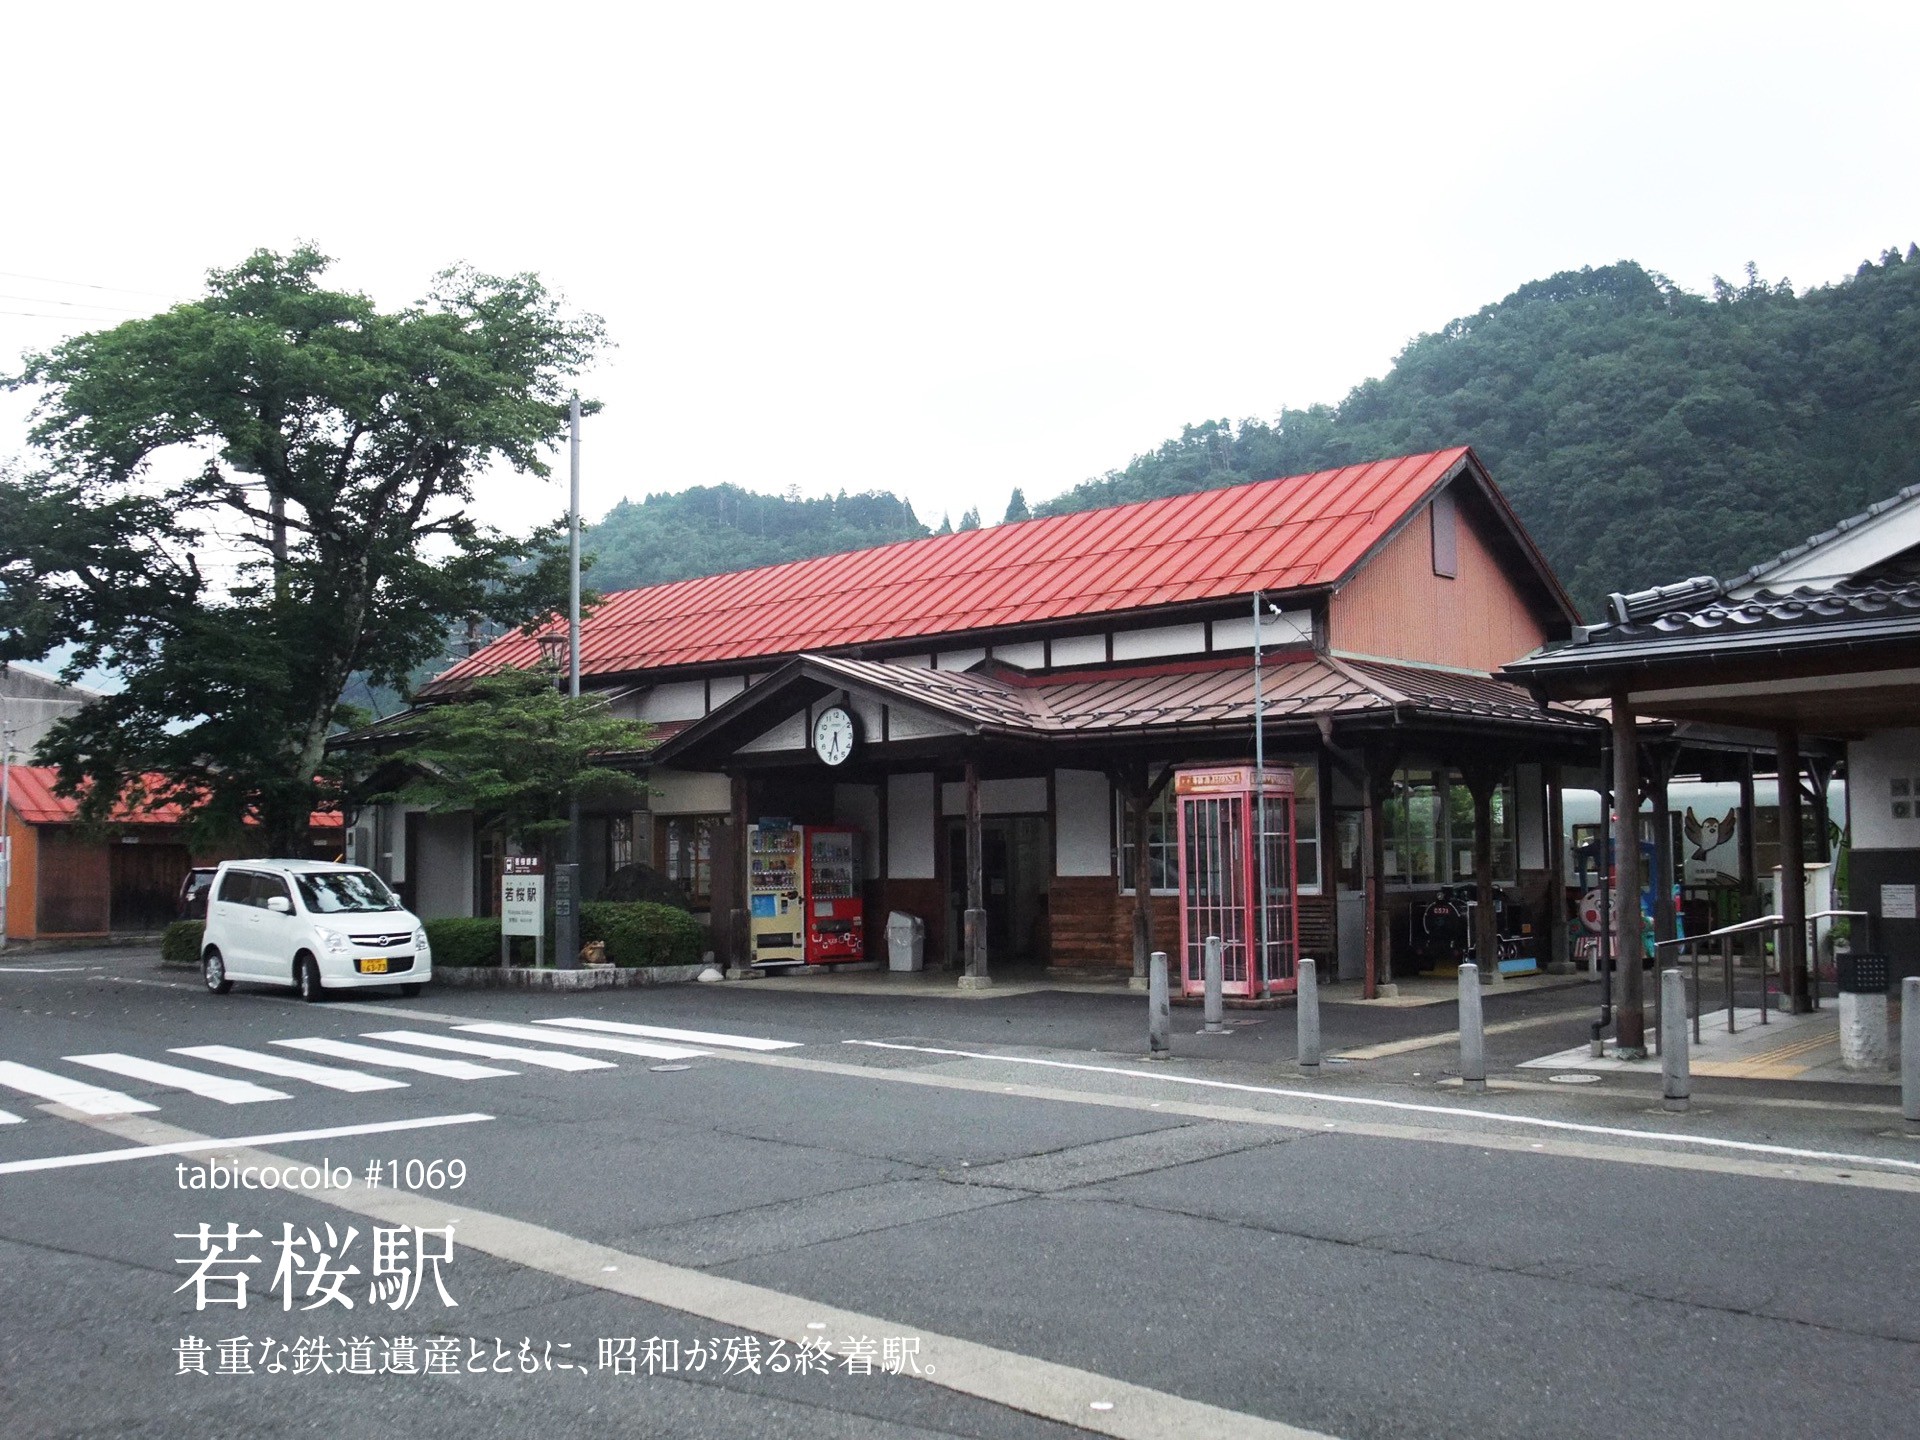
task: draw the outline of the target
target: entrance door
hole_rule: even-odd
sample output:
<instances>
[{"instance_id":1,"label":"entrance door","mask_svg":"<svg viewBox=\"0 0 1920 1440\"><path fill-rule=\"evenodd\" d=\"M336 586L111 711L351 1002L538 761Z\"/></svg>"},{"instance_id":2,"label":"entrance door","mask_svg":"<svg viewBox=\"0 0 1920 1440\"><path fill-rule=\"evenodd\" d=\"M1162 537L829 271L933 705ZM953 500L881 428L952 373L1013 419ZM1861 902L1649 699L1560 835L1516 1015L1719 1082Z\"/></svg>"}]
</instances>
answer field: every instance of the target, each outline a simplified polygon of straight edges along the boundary
<instances>
[{"instance_id":1,"label":"entrance door","mask_svg":"<svg viewBox=\"0 0 1920 1440\"><path fill-rule=\"evenodd\" d=\"M1365 892L1363 866L1363 812L1357 808L1337 808L1334 813L1336 847L1335 852L1337 978L1341 980L1363 979L1365 964Z\"/></svg>"},{"instance_id":2,"label":"entrance door","mask_svg":"<svg viewBox=\"0 0 1920 1440\"><path fill-rule=\"evenodd\" d=\"M981 824L982 866L982 904L987 912L988 967L1012 964L1044 965L1049 957L1048 889L1052 868L1049 824L1040 816L983 817ZM967 884L966 828L964 818L947 818L948 955L961 959Z\"/></svg>"}]
</instances>

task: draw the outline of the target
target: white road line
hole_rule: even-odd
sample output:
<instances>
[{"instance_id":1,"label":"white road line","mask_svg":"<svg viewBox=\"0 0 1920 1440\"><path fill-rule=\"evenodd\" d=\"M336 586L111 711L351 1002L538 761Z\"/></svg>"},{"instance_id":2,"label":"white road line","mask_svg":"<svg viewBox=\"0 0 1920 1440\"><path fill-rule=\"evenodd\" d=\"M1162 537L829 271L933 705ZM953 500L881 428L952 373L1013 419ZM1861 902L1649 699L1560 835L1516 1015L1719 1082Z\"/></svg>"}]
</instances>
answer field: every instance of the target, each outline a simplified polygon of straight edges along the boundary
<instances>
[{"instance_id":1,"label":"white road line","mask_svg":"<svg viewBox=\"0 0 1920 1440\"><path fill-rule=\"evenodd\" d=\"M483 1122L496 1118L488 1114L473 1112L402 1120L225 1138L196 1137L190 1140L0 1163L0 1175L26 1173L130 1161L160 1156L272 1144L283 1144Z\"/></svg>"},{"instance_id":2,"label":"white road line","mask_svg":"<svg viewBox=\"0 0 1920 1440\"><path fill-rule=\"evenodd\" d=\"M1453 1117L1564 1132L1710 1148L1844 1165L1867 1165L1920 1173L1920 1162L1878 1156L1807 1149L1705 1136L1594 1125L1463 1107L1442 1106L1239 1083L1133 1069L867 1040L844 1040L842 1044L1128 1077L1190 1086L1411 1113Z\"/></svg>"},{"instance_id":3,"label":"white road line","mask_svg":"<svg viewBox=\"0 0 1920 1440\"><path fill-rule=\"evenodd\" d=\"M530 1025L486 1022L456 1026L459 1031L552 1044L562 1044L579 1048L637 1055L655 1059L680 1059L706 1055L706 1051L648 1041L542 1030Z\"/></svg>"},{"instance_id":4,"label":"white road line","mask_svg":"<svg viewBox=\"0 0 1920 1440\"><path fill-rule=\"evenodd\" d=\"M591 1019L557 1018L537 1020L536 1024L557 1027L567 1027L657 1039L757 1051L773 1051L801 1048L801 1043L620 1022Z\"/></svg>"},{"instance_id":5,"label":"white road line","mask_svg":"<svg viewBox=\"0 0 1920 1440\"><path fill-rule=\"evenodd\" d=\"M59 967L43 967L12 965L0 966L0 974L57 974L78 973L90 969L99 969L104 967L65 966Z\"/></svg>"},{"instance_id":6,"label":"white road line","mask_svg":"<svg viewBox=\"0 0 1920 1440\"><path fill-rule=\"evenodd\" d=\"M0 1124L12 1124L23 1123L23 1118L8 1111L0 1110Z\"/></svg>"},{"instance_id":7,"label":"white road line","mask_svg":"<svg viewBox=\"0 0 1920 1440\"><path fill-rule=\"evenodd\" d=\"M517 1062L570 1072L619 1067L614 1062L553 1050L543 1050L471 1040L465 1040L408 1030L364 1032L365 1038Z\"/></svg>"},{"instance_id":8,"label":"white road line","mask_svg":"<svg viewBox=\"0 0 1920 1440\"><path fill-rule=\"evenodd\" d=\"M64 1105L88 1115L108 1116L157 1111L158 1107L126 1095L11 1061L0 1061L0 1085Z\"/></svg>"},{"instance_id":9,"label":"white road line","mask_svg":"<svg viewBox=\"0 0 1920 1440\"><path fill-rule=\"evenodd\" d=\"M478 1079L513 1075L518 1073L458 1060L448 1060L317 1037L274 1040L275 1045L357 1062L410 1070L454 1079Z\"/></svg>"},{"instance_id":10,"label":"white road line","mask_svg":"<svg viewBox=\"0 0 1920 1440\"><path fill-rule=\"evenodd\" d=\"M316 1064L276 1055L260 1053L224 1045L175 1047L171 1052L265 1074L300 1080L339 1091L361 1093L396 1088L407 1088L409 1083L389 1077Z\"/></svg>"},{"instance_id":11,"label":"white road line","mask_svg":"<svg viewBox=\"0 0 1920 1440\"><path fill-rule=\"evenodd\" d=\"M67 1061L162 1086L178 1089L227 1104L257 1103L292 1098L285 1092L271 1089L254 1083L118 1053L108 1053L65 1056Z\"/></svg>"}]
</instances>

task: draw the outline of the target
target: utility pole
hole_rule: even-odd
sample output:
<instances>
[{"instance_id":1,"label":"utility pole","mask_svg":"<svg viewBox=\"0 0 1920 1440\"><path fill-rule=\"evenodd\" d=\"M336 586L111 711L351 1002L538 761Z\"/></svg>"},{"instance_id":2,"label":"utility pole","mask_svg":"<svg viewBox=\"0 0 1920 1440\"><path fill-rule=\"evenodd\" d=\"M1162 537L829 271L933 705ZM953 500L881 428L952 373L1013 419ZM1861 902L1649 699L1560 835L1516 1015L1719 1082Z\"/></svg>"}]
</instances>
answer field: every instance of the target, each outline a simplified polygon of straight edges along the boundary
<instances>
[{"instance_id":1,"label":"utility pole","mask_svg":"<svg viewBox=\"0 0 1920 1440\"><path fill-rule=\"evenodd\" d=\"M0 718L0 952L5 950L7 942L12 857L11 834L9 826L11 765L14 729Z\"/></svg>"},{"instance_id":2,"label":"utility pole","mask_svg":"<svg viewBox=\"0 0 1920 1440\"><path fill-rule=\"evenodd\" d=\"M569 410L570 460L568 661L568 695L576 701L580 696L581 649L580 644L581 605L580 530L580 402L577 392L572 395ZM578 797L571 800L564 862L556 868L554 891L556 962L560 969L573 969L579 966L580 849L581 827Z\"/></svg>"},{"instance_id":3,"label":"utility pole","mask_svg":"<svg viewBox=\"0 0 1920 1440\"><path fill-rule=\"evenodd\" d=\"M1253 600L1255 771L1255 844L1258 854L1257 936L1259 947L1259 965L1249 969L1249 977L1258 976L1256 995L1266 995L1269 983L1268 914L1269 881L1266 826L1264 744L1264 711L1262 649L1262 615L1264 600L1262 592L1256 592Z\"/></svg>"}]
</instances>

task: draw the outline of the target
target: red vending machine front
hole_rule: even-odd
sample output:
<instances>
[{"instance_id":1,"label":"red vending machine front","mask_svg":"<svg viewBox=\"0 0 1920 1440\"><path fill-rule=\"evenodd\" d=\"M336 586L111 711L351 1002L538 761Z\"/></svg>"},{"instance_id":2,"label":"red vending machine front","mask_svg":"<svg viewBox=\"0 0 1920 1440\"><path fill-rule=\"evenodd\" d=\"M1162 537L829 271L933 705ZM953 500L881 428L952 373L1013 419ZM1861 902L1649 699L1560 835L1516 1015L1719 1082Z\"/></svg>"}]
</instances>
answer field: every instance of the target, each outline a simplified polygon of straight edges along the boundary
<instances>
[{"instance_id":1,"label":"red vending machine front","mask_svg":"<svg viewBox=\"0 0 1920 1440\"><path fill-rule=\"evenodd\" d=\"M810 826L804 828L806 891L806 928L805 959L808 964L837 964L864 961L863 862L860 832L854 829Z\"/></svg>"}]
</instances>

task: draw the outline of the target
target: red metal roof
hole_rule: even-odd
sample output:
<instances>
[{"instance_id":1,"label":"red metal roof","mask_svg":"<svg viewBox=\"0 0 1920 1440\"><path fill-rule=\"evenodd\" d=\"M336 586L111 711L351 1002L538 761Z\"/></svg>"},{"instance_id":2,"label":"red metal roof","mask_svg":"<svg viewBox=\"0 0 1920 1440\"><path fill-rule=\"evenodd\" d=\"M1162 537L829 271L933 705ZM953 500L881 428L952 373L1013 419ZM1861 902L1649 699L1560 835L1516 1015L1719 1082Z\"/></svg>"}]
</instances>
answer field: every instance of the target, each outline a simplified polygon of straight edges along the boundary
<instances>
[{"instance_id":1,"label":"red metal roof","mask_svg":"<svg viewBox=\"0 0 1920 1440\"><path fill-rule=\"evenodd\" d=\"M921 638L1247 594L1257 590L1288 591L1337 584L1470 453L1457 448L1098 510L1032 520L611 594L582 627L582 672L592 675L783 656L874 642ZM473 675L540 663L537 638L516 631L449 669L422 690L425 696L456 691Z\"/></svg>"},{"instance_id":2,"label":"red metal roof","mask_svg":"<svg viewBox=\"0 0 1920 1440\"><path fill-rule=\"evenodd\" d=\"M78 800L55 793L57 770L52 767L10 765L10 807L26 823L39 825L71 823L77 814ZM183 823L188 817L188 809L177 803L168 803L152 809L135 809L122 804L112 817L113 823L167 825ZM311 825L320 828L338 828L344 823L340 813L315 811L310 818ZM165 785L159 776L148 778L156 788Z\"/></svg>"}]
</instances>

